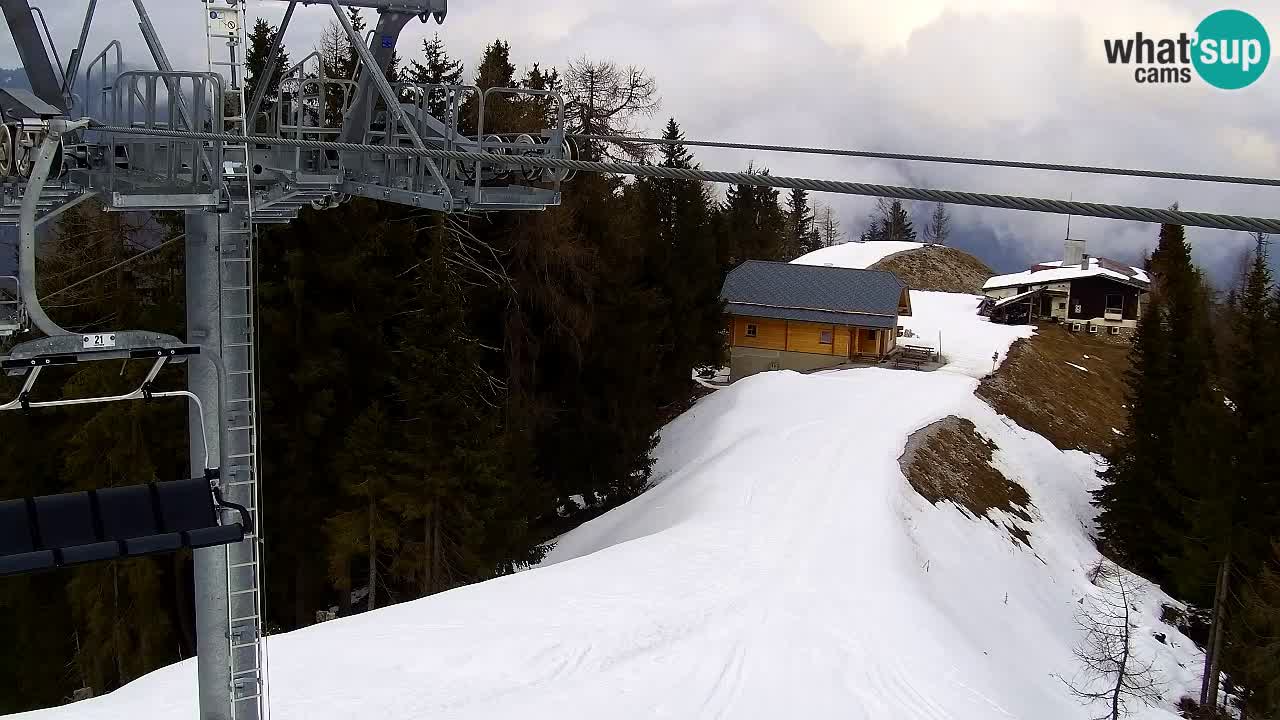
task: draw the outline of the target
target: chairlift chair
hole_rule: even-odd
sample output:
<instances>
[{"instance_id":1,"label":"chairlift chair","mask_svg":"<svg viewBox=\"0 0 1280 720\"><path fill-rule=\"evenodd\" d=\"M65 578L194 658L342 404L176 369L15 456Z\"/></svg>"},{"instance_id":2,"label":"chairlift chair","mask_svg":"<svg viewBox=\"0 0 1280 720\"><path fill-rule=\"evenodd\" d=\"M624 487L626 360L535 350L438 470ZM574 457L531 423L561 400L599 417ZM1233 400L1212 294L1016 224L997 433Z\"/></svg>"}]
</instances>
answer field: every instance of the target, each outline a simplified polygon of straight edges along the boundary
<instances>
[{"instance_id":1,"label":"chairlift chair","mask_svg":"<svg viewBox=\"0 0 1280 720\"><path fill-rule=\"evenodd\" d=\"M0 501L0 576L20 574L93 562L177 551L181 548L203 548L240 542L252 528L252 520L246 508L223 501L209 477L188 479ZM220 522L219 510L236 510L240 522Z\"/></svg>"}]
</instances>

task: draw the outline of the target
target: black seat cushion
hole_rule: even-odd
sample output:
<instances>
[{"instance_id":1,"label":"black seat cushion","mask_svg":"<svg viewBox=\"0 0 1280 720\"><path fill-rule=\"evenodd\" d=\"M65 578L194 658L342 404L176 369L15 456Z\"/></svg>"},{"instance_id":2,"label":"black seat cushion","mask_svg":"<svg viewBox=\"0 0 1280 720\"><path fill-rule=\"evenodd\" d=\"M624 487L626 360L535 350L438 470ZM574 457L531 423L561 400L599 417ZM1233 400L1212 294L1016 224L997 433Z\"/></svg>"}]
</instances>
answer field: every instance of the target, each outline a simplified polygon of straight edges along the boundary
<instances>
[{"instance_id":1,"label":"black seat cushion","mask_svg":"<svg viewBox=\"0 0 1280 720\"><path fill-rule=\"evenodd\" d=\"M201 548L240 542L244 537L244 531L242 526L238 523L228 525L192 530L186 533L190 547L195 548Z\"/></svg>"},{"instance_id":2,"label":"black seat cushion","mask_svg":"<svg viewBox=\"0 0 1280 720\"><path fill-rule=\"evenodd\" d=\"M119 543L103 540L95 517L92 495L86 491L59 495L37 497L33 499L38 524L40 540L45 547L54 549L62 564L76 564L111 559L120 555L122 551Z\"/></svg>"},{"instance_id":3,"label":"black seat cushion","mask_svg":"<svg viewBox=\"0 0 1280 720\"><path fill-rule=\"evenodd\" d=\"M32 528L26 500L18 500L0 501L0 576L28 572L53 567L55 557L51 551L35 549L32 536Z\"/></svg>"},{"instance_id":4,"label":"black seat cushion","mask_svg":"<svg viewBox=\"0 0 1280 720\"><path fill-rule=\"evenodd\" d=\"M181 547L182 541L179 533L162 533L159 524L159 513L150 487L143 485L103 489L97 492L98 506L102 524L104 539L118 541L123 544L125 554L132 556L174 551Z\"/></svg>"},{"instance_id":5,"label":"black seat cushion","mask_svg":"<svg viewBox=\"0 0 1280 720\"><path fill-rule=\"evenodd\" d=\"M0 576L31 572L54 567L55 563L54 552L46 550L8 555L0 555Z\"/></svg>"},{"instance_id":6,"label":"black seat cushion","mask_svg":"<svg viewBox=\"0 0 1280 720\"><path fill-rule=\"evenodd\" d=\"M58 495L40 496L33 498L41 543L48 548L57 548L97 543L100 539L95 528L93 509L90 497L87 492L77 492Z\"/></svg>"},{"instance_id":7,"label":"black seat cushion","mask_svg":"<svg viewBox=\"0 0 1280 720\"><path fill-rule=\"evenodd\" d=\"M86 563L113 559L122 556L122 549L119 542L107 542L106 541L65 547L55 551L60 557L62 564L67 565Z\"/></svg>"},{"instance_id":8,"label":"black seat cushion","mask_svg":"<svg viewBox=\"0 0 1280 720\"><path fill-rule=\"evenodd\" d=\"M154 484L160 503L160 510L162 529L167 532L177 532L214 527L218 525L208 481L199 478L158 483Z\"/></svg>"},{"instance_id":9,"label":"black seat cushion","mask_svg":"<svg viewBox=\"0 0 1280 720\"><path fill-rule=\"evenodd\" d=\"M32 536L32 530L26 500L14 500L0 501L0 556L25 553L34 551L35 547Z\"/></svg>"}]
</instances>

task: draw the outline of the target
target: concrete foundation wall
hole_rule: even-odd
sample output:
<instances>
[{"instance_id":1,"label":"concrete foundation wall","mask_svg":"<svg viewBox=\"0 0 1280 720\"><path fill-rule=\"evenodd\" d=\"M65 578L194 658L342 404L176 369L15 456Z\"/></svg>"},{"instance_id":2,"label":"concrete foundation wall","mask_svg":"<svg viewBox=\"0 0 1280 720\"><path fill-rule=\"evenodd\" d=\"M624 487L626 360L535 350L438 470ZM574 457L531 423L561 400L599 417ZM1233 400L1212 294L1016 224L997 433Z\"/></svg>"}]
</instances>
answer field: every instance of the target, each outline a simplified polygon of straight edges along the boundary
<instances>
[{"instance_id":1,"label":"concrete foundation wall","mask_svg":"<svg viewBox=\"0 0 1280 720\"><path fill-rule=\"evenodd\" d=\"M778 369L804 371L836 366L848 362L848 357L828 354L818 354L790 351L740 347L732 347L730 355L730 380L734 381L761 372Z\"/></svg>"}]
</instances>

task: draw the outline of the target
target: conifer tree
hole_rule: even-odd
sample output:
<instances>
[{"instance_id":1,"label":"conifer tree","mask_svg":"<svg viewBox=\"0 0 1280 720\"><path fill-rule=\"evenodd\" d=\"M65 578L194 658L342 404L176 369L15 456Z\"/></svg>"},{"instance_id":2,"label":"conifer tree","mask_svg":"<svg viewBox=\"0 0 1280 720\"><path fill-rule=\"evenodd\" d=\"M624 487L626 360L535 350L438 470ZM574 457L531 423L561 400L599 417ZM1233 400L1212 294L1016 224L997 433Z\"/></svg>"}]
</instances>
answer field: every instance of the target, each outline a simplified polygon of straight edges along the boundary
<instances>
[{"instance_id":1,"label":"conifer tree","mask_svg":"<svg viewBox=\"0 0 1280 720\"><path fill-rule=\"evenodd\" d=\"M866 227L860 237L861 242L880 241L887 239L886 233L879 220L873 217L869 219Z\"/></svg>"},{"instance_id":2,"label":"conifer tree","mask_svg":"<svg viewBox=\"0 0 1280 720\"><path fill-rule=\"evenodd\" d=\"M779 204L779 193L777 189L750 185L739 184L730 186L726 194L726 201L721 216L721 226L728 250L729 268L733 267L748 259L781 260L785 258L787 239L786 218ZM746 173L768 175L768 169L758 169L749 164Z\"/></svg>"},{"instance_id":3,"label":"conifer tree","mask_svg":"<svg viewBox=\"0 0 1280 720\"><path fill-rule=\"evenodd\" d=\"M1237 650L1233 655L1235 661L1229 669L1239 686L1245 688L1243 712L1249 717L1273 717L1280 712L1280 666L1280 545L1276 545L1264 570L1244 589L1239 622L1235 624L1234 637Z\"/></svg>"},{"instance_id":4,"label":"conifer tree","mask_svg":"<svg viewBox=\"0 0 1280 720\"><path fill-rule=\"evenodd\" d=\"M905 208L900 200L881 198L878 202L866 239L871 240L906 241L914 242L917 238L916 232Z\"/></svg>"},{"instance_id":5,"label":"conifer tree","mask_svg":"<svg viewBox=\"0 0 1280 720\"><path fill-rule=\"evenodd\" d=\"M407 80L412 83L422 85L458 85L462 82L464 70L463 63L450 57L437 31L430 40L423 39L423 61L412 60L407 73ZM432 116L444 120L447 110L447 93L440 89L436 89L429 92L427 100L427 107Z\"/></svg>"},{"instance_id":6,"label":"conifer tree","mask_svg":"<svg viewBox=\"0 0 1280 720\"><path fill-rule=\"evenodd\" d=\"M638 184L640 223L651 223L654 242L649 257L649 266L671 308L662 335L660 369L663 402L672 401L688 390L691 369L720 365L723 353L719 332L723 319L719 293L723 278L718 262L716 240L712 231L712 203L709 190L700 182L662 179L645 179ZM660 146L663 167L696 168L691 152L680 142L684 137L673 117L666 126L663 137L671 143Z\"/></svg>"},{"instance_id":7,"label":"conifer tree","mask_svg":"<svg viewBox=\"0 0 1280 720\"><path fill-rule=\"evenodd\" d=\"M249 37L249 47L246 55L247 87L246 102L254 96L263 77L269 76L260 112L267 112L275 105L276 99L283 73L290 65L288 52L282 43L275 66L269 72L266 67L270 46L279 30L262 19L257 19Z\"/></svg>"},{"instance_id":8,"label":"conifer tree","mask_svg":"<svg viewBox=\"0 0 1280 720\"><path fill-rule=\"evenodd\" d=\"M388 505L399 476L388 449L392 429L384 408L375 401L356 417L335 460L335 468L339 475L341 491L353 501L350 510L330 517L326 523L330 546L329 577L339 592L348 592L352 589L350 567L352 560L363 559L362 571L368 587L367 610L377 608L378 588L385 585L380 578L379 564L383 556L394 552L398 543L397 517Z\"/></svg>"},{"instance_id":9,"label":"conifer tree","mask_svg":"<svg viewBox=\"0 0 1280 720\"><path fill-rule=\"evenodd\" d=\"M1172 402L1166 367L1169 338L1164 322L1164 310L1159 297L1153 297L1145 307L1132 341L1129 357L1131 367L1125 372L1127 420L1126 431L1108 457L1108 468L1103 474L1104 486L1095 493L1095 502L1101 509L1097 522L1101 541L1109 553L1130 569L1147 577L1159 577L1162 541L1154 518L1172 516L1176 511L1165 496L1154 492L1167 468L1164 463L1153 462L1168 446L1170 431L1166 409Z\"/></svg>"},{"instance_id":10,"label":"conifer tree","mask_svg":"<svg viewBox=\"0 0 1280 720\"><path fill-rule=\"evenodd\" d=\"M817 249L815 241L814 226L814 215L810 206L807 190L796 188L789 193L787 203L787 246L783 257L790 260Z\"/></svg>"},{"instance_id":11,"label":"conifer tree","mask_svg":"<svg viewBox=\"0 0 1280 720\"><path fill-rule=\"evenodd\" d=\"M1201 275L1192 262L1183 227L1164 224L1149 265L1154 287L1134 342L1133 369L1129 375L1129 428L1112 454L1105 485L1095 496L1102 509L1099 519L1100 534L1111 550L1139 570L1197 604L1215 606L1202 688L1202 703L1216 697L1220 646L1226 631L1225 596L1232 575L1233 527L1237 497L1244 479L1234 471L1226 428L1231 424L1215 373L1213 332L1209 320L1209 294Z\"/></svg>"}]
</instances>

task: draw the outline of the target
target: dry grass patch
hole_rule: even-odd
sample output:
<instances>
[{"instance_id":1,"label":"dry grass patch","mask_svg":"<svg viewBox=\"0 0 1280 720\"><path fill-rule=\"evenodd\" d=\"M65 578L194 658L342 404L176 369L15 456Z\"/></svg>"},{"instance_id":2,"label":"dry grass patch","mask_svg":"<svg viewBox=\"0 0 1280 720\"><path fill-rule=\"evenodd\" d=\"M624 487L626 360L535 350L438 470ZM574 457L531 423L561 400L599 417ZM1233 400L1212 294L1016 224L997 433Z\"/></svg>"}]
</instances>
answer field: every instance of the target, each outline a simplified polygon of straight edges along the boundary
<instances>
[{"instance_id":1,"label":"dry grass patch","mask_svg":"<svg viewBox=\"0 0 1280 720\"><path fill-rule=\"evenodd\" d=\"M983 285L993 274L990 268L972 255L950 247L934 245L893 254L872 265L870 269L891 271L915 290L981 294Z\"/></svg>"},{"instance_id":2,"label":"dry grass patch","mask_svg":"<svg viewBox=\"0 0 1280 720\"><path fill-rule=\"evenodd\" d=\"M911 435L899 462L902 471L914 489L933 505L949 500L974 517L985 517L995 525L1006 530L1015 541L1030 547L1028 530L1004 518L992 517L991 510L999 510L1017 519L1028 522L1032 521L1030 497L1023 487L1009 480L990 463L997 445L979 433L971 421L955 416L950 416L917 430Z\"/></svg>"},{"instance_id":3,"label":"dry grass patch","mask_svg":"<svg viewBox=\"0 0 1280 720\"><path fill-rule=\"evenodd\" d=\"M1039 323L1034 337L1016 341L998 371L981 382L976 395L1021 426L1045 437L1061 449L1076 449L1104 454L1126 426L1124 374L1129 367L1129 338L1072 333L1059 324Z\"/></svg>"}]
</instances>

